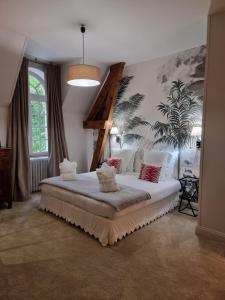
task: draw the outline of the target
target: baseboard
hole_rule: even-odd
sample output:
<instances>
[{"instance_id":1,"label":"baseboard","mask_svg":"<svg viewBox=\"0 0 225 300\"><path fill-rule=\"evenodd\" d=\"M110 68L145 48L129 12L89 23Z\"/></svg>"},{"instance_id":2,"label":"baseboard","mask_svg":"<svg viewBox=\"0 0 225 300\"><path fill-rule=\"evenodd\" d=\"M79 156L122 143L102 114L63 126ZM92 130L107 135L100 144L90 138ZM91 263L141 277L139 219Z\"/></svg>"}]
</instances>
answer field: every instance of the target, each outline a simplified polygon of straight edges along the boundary
<instances>
[{"instance_id":1,"label":"baseboard","mask_svg":"<svg viewBox=\"0 0 225 300\"><path fill-rule=\"evenodd\" d=\"M222 242L224 242L225 244L225 233L220 232L212 229L210 229L206 227L198 225L196 229L196 234L200 236L204 236L204 237L215 240Z\"/></svg>"}]
</instances>

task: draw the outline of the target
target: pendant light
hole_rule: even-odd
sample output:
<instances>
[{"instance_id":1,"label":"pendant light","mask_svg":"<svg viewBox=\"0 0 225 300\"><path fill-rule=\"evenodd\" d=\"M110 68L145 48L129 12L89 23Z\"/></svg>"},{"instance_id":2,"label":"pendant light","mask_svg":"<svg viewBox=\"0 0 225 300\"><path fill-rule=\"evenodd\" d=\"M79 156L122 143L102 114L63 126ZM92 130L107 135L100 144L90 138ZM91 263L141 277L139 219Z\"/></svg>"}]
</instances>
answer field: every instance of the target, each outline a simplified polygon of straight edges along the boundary
<instances>
[{"instance_id":1,"label":"pendant light","mask_svg":"<svg viewBox=\"0 0 225 300\"><path fill-rule=\"evenodd\" d=\"M84 63L84 40L85 26L81 25L80 29L82 34L83 46L83 55L82 64L70 65L68 67L68 71L67 76L68 80L67 83L74 86L79 86L83 87L96 86L100 84L100 69L97 67L92 65L88 65Z\"/></svg>"}]
</instances>

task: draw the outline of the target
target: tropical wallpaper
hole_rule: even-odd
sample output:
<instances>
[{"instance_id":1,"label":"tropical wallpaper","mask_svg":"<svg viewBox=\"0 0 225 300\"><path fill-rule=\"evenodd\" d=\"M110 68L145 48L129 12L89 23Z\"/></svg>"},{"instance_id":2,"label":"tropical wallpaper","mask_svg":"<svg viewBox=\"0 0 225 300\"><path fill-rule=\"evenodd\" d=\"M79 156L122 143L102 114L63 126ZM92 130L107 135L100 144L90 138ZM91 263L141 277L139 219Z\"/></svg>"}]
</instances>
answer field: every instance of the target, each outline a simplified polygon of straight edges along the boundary
<instances>
[{"instance_id":1,"label":"tropical wallpaper","mask_svg":"<svg viewBox=\"0 0 225 300\"><path fill-rule=\"evenodd\" d=\"M187 171L198 176L199 160L199 156L196 161L196 149L195 145L196 141L191 135L192 128L195 126L200 126L202 121L202 109L205 61L206 53L206 46L201 46L174 54L170 56L158 58L154 60L133 65L126 66L124 77L121 81L120 89L117 97L113 115L113 126L118 127L122 147L149 148L169 148L181 152L180 164L183 172ZM196 170L189 170L194 167Z\"/></svg>"}]
</instances>

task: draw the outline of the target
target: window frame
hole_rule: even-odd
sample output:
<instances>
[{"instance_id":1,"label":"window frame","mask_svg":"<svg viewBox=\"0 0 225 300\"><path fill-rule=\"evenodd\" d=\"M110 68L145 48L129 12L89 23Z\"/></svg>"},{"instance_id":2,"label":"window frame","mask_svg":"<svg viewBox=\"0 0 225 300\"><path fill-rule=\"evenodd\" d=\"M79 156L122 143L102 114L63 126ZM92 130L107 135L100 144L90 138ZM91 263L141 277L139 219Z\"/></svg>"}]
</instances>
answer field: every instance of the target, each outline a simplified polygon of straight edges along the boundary
<instances>
[{"instance_id":1,"label":"window frame","mask_svg":"<svg viewBox=\"0 0 225 300\"><path fill-rule=\"evenodd\" d=\"M31 101L34 100L44 102L46 103L46 110L47 134L48 132L48 115L47 98L46 79L46 70L45 66L39 63L31 62L30 60L28 67L28 91L29 111L29 142L28 140L29 148L29 156L32 157L48 157L49 155L48 151L42 152L32 152L32 116ZM33 76L39 80L43 86L45 90L45 96L41 95L35 95L30 93L29 84L29 75ZM40 69L39 70L44 72L45 80L44 80L36 74L29 70L30 66L32 68ZM47 143L48 141L48 135L47 137ZM31 100L31 96L32 94L32 98Z\"/></svg>"}]
</instances>

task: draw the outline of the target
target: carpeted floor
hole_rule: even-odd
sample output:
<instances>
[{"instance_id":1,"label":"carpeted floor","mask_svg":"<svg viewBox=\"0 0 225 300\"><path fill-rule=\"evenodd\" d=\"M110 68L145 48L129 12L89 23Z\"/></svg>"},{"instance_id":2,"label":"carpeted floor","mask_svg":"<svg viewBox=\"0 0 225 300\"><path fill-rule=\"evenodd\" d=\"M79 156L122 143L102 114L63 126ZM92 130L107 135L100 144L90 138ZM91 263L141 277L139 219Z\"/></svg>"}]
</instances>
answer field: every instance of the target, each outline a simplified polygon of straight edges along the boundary
<instances>
[{"instance_id":1,"label":"carpeted floor","mask_svg":"<svg viewBox=\"0 0 225 300\"><path fill-rule=\"evenodd\" d=\"M39 196L37 193L30 202L22 203L16 203L12 210L0 209L0 300L33 300L96 299L111 299L115 300L124 299L151 299L155 300L166 299L180 300L189 299L200 299L204 300L225 299L225 246L214 241L200 240L195 234L196 219L175 212L167 215L127 237L112 247L104 248L93 238L78 229L51 215L38 210Z\"/></svg>"}]
</instances>

